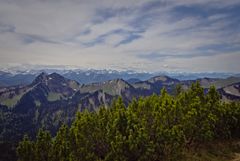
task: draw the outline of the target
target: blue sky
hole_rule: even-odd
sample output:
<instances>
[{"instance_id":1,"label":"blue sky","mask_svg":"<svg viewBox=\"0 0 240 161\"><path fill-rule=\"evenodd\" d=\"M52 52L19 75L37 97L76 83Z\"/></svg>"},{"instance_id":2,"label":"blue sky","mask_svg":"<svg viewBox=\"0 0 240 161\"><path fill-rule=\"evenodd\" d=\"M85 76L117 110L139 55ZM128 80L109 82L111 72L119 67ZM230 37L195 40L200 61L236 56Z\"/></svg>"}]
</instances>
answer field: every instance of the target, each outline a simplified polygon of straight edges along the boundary
<instances>
[{"instance_id":1,"label":"blue sky","mask_svg":"<svg viewBox=\"0 0 240 161\"><path fill-rule=\"evenodd\" d=\"M112 69L126 70L127 69L143 71L175 71L198 72L240 72L240 0L152 0L101 0L0 0L0 60L1 66L7 65L26 64L53 65L64 65L79 66L79 68Z\"/></svg>"}]
</instances>

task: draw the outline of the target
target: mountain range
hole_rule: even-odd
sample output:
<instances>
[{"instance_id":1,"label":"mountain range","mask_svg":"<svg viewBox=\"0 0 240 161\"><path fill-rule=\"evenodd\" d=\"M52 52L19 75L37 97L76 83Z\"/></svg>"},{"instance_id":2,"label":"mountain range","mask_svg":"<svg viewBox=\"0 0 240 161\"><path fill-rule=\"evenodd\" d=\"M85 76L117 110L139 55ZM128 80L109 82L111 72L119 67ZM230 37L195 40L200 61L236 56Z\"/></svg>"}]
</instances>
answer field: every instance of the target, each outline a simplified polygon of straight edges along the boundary
<instances>
[{"instance_id":1,"label":"mountain range","mask_svg":"<svg viewBox=\"0 0 240 161\"><path fill-rule=\"evenodd\" d=\"M52 68L45 68L28 66L23 68L23 70L21 66L19 67L2 69L0 72L0 87L4 87L20 85L27 85L31 83L37 76L43 72L50 74L55 72L60 74L66 78L77 81L82 84L86 84L106 81L121 78L128 81L129 83L133 83L149 79L155 76L162 75L167 75L173 78L180 80L193 80L206 77L209 78L226 78L232 76L239 77L240 75L235 73L226 73L206 72L198 73L176 72L152 72L154 73L140 71L140 72L130 70L126 71L109 70L105 70L85 69L87 70L79 69Z\"/></svg>"},{"instance_id":2,"label":"mountain range","mask_svg":"<svg viewBox=\"0 0 240 161\"><path fill-rule=\"evenodd\" d=\"M148 96L154 93L159 94L161 89L164 87L169 93L174 94L177 85L181 85L184 90L190 87L192 83L199 81L202 87L207 91L212 84L216 87L224 101L240 100L240 77L229 77L224 79L216 78L204 78L193 80L181 80L163 75L152 77L146 80L133 79L125 80L120 78L85 84L79 82L65 77L56 73L48 74L43 72L34 78L32 82L26 85L25 84L5 87L0 87L0 140L6 140L17 141L22 138L23 134L27 133L31 136L34 136L39 128L44 128L51 131L54 135L61 124L70 124L73 120L77 111L82 111L86 110L93 111L97 111L100 106L109 107L113 100L121 96L125 104L127 104L134 98L138 98L144 96Z\"/></svg>"}]
</instances>

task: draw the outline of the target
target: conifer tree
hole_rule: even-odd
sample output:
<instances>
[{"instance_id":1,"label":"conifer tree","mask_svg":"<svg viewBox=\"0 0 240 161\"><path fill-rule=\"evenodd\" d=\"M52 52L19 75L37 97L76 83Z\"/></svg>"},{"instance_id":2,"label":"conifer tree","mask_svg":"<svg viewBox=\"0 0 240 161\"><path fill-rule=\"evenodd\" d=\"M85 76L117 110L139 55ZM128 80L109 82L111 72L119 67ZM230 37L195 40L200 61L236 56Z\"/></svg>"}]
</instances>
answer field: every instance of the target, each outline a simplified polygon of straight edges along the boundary
<instances>
[{"instance_id":1,"label":"conifer tree","mask_svg":"<svg viewBox=\"0 0 240 161\"><path fill-rule=\"evenodd\" d=\"M33 161L35 160L34 151L34 145L29 139L27 135L25 135L22 142L19 143L17 150L18 160L21 161Z\"/></svg>"},{"instance_id":2,"label":"conifer tree","mask_svg":"<svg viewBox=\"0 0 240 161\"><path fill-rule=\"evenodd\" d=\"M69 138L68 127L66 125L62 125L58 131L56 136L53 140L53 143L51 151L51 161L68 161L70 156Z\"/></svg>"},{"instance_id":3,"label":"conifer tree","mask_svg":"<svg viewBox=\"0 0 240 161\"><path fill-rule=\"evenodd\" d=\"M43 131L45 130L40 129L38 133L36 142L35 143L35 149L34 147L35 153L35 161L50 161L50 156L51 152L50 154L52 147L51 136L49 132L47 131Z\"/></svg>"}]
</instances>

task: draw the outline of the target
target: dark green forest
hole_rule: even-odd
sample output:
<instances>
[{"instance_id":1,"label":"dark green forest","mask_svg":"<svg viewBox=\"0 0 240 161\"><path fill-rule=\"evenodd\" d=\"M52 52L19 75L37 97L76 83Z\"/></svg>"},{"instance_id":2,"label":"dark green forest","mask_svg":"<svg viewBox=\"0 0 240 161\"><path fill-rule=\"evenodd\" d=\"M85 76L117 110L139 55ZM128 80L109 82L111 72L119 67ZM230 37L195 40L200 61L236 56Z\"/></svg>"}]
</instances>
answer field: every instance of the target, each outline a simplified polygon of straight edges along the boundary
<instances>
[{"instance_id":1,"label":"dark green forest","mask_svg":"<svg viewBox=\"0 0 240 161\"><path fill-rule=\"evenodd\" d=\"M63 125L58 131L56 136L51 136L49 132L41 129L35 139L31 139L26 136L19 144L17 149L18 161L88 161L99 160L110 161L114 160L119 161L141 161L184 160L184 152L188 149L197 148L206 143L225 140L240 139L240 104L237 102L225 102L221 101L220 96L213 86L207 92L197 83L192 85L189 90L183 91L178 85L173 95L169 95L164 88L161 90L161 94L132 100L130 104L126 107L121 98L114 101L110 108L101 107L98 111L92 112L86 111L77 113L75 120L71 126Z\"/></svg>"}]
</instances>

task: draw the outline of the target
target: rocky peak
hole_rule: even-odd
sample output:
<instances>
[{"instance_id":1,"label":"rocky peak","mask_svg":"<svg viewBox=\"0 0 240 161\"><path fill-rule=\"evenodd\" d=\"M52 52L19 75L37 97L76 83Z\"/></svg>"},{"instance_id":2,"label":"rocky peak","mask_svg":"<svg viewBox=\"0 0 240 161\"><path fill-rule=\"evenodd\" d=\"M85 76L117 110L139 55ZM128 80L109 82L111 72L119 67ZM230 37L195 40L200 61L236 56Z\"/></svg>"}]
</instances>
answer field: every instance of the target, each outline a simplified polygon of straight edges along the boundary
<instances>
[{"instance_id":1,"label":"rocky peak","mask_svg":"<svg viewBox=\"0 0 240 161\"><path fill-rule=\"evenodd\" d=\"M52 79L56 80L61 81L65 80L65 78L59 74L55 73L51 73L53 74L48 75L48 79L52 80Z\"/></svg>"},{"instance_id":2,"label":"rocky peak","mask_svg":"<svg viewBox=\"0 0 240 161\"><path fill-rule=\"evenodd\" d=\"M152 78L147 81L151 83L160 82L165 82L174 81L176 80L171 78L167 76L162 75L164 76L157 76Z\"/></svg>"},{"instance_id":3,"label":"rocky peak","mask_svg":"<svg viewBox=\"0 0 240 161\"><path fill-rule=\"evenodd\" d=\"M48 80L47 75L48 77L47 73L43 72L35 78L32 83L33 85L41 83L46 82L47 78Z\"/></svg>"}]
</instances>

